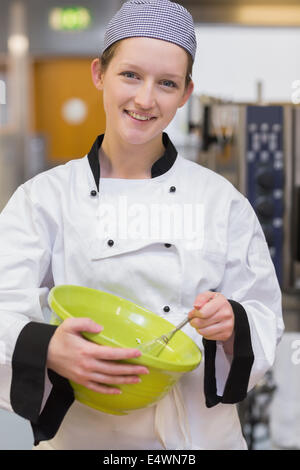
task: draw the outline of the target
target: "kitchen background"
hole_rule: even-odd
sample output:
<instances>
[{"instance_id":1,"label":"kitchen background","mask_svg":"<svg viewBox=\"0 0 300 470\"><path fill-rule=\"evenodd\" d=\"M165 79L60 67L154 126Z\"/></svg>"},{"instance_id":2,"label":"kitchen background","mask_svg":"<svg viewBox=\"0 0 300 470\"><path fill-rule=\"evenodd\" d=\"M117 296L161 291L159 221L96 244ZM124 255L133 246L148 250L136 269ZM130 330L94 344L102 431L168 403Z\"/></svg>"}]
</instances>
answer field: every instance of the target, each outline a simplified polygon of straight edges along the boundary
<instances>
[{"instance_id":1,"label":"kitchen background","mask_svg":"<svg viewBox=\"0 0 300 470\"><path fill-rule=\"evenodd\" d=\"M227 178L250 200L262 224L283 293L283 307L286 330L279 346L274 366L238 408L249 449L300 449L300 158L300 0L181 0L195 18L198 49L193 71L195 90L190 100L178 113L167 131L179 150L183 150L186 157L218 172ZM4 207L17 186L41 171L74 158L84 156L89 150L95 137L105 130L105 118L100 95L93 86L90 75L90 61L100 53L106 24L123 2L116 0L43 0L0 0L0 211ZM32 434L28 421L0 409L0 449L32 449Z\"/></svg>"}]
</instances>

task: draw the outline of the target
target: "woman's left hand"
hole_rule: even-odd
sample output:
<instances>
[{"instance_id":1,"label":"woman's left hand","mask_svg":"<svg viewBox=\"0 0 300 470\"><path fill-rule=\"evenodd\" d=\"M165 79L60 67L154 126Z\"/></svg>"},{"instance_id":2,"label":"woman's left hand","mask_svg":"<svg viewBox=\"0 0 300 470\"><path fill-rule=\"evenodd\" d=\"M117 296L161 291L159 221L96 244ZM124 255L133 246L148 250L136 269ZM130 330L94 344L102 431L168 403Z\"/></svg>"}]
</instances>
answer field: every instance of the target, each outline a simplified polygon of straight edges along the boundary
<instances>
[{"instance_id":1,"label":"woman's left hand","mask_svg":"<svg viewBox=\"0 0 300 470\"><path fill-rule=\"evenodd\" d=\"M194 303L194 309L187 314L191 319L190 324L206 339L232 343L234 327L234 314L231 306L227 299L220 293L216 293L211 291L207 291L198 295Z\"/></svg>"}]
</instances>

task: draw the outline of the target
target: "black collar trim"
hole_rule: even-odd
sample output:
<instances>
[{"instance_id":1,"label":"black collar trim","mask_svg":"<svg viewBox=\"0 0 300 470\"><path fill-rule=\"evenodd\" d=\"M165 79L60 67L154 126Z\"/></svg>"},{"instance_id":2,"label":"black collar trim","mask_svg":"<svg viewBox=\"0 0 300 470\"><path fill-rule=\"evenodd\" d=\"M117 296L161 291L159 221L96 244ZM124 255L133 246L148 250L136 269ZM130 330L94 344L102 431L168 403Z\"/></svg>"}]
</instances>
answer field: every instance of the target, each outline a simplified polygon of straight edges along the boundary
<instances>
[{"instance_id":1,"label":"black collar trim","mask_svg":"<svg viewBox=\"0 0 300 470\"><path fill-rule=\"evenodd\" d=\"M165 148L165 152L153 165L151 169L151 177L154 178L163 174L169 170L173 165L177 157L177 151L166 133L163 133L162 141ZM97 137L88 155L88 159L90 166L91 170L93 174L97 189L99 192L100 171L100 167L98 155L99 148L101 147L104 136L103 134Z\"/></svg>"}]
</instances>

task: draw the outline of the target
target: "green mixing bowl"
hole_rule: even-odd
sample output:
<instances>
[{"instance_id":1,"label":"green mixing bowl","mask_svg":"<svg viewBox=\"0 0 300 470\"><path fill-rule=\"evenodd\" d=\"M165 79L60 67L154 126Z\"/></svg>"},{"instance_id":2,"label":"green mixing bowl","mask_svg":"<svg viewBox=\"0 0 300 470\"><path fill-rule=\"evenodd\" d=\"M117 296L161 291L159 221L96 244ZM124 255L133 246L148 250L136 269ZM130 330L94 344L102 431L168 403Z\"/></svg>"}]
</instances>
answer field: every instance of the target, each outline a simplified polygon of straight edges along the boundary
<instances>
[{"instance_id":1,"label":"green mixing bowl","mask_svg":"<svg viewBox=\"0 0 300 470\"><path fill-rule=\"evenodd\" d=\"M110 346L136 348L140 343L147 342L173 329L174 325L150 311L127 300L111 294L90 288L70 285L62 285L52 288L49 294L48 301L53 313L51 323L59 325L65 318L76 317L88 317L104 327L103 331L97 334L83 333L84 337L98 344ZM123 392L119 395L110 395L94 392L81 385L71 382L76 399L84 404L103 412L120 415L127 414L131 411L149 406L157 402L168 393L171 388L183 374L196 368L201 360L201 351L191 338L182 331L178 331L157 358L143 353L139 358L119 362L142 364L148 368L149 374L140 376L142 382L135 384L127 384L117 386Z\"/></svg>"}]
</instances>

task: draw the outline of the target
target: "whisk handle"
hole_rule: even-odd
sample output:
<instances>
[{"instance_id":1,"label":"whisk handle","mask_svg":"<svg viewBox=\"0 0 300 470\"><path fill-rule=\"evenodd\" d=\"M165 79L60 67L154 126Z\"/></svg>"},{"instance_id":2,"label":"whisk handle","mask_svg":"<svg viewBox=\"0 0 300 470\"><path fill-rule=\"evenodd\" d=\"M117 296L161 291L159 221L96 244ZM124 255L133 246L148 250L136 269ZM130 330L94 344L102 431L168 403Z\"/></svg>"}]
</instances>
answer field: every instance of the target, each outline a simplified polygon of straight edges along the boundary
<instances>
[{"instance_id":1,"label":"whisk handle","mask_svg":"<svg viewBox=\"0 0 300 470\"><path fill-rule=\"evenodd\" d=\"M179 324L178 324L174 331L174 332L179 330L180 329L190 321L190 319L191 318L187 317Z\"/></svg>"}]
</instances>

